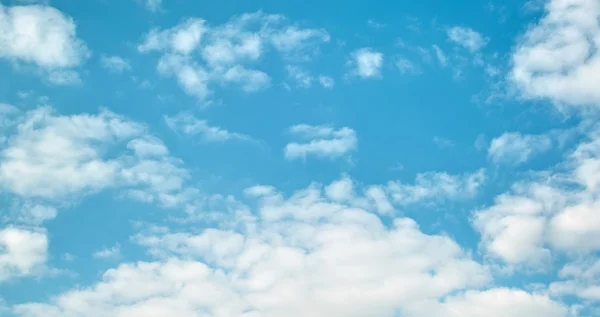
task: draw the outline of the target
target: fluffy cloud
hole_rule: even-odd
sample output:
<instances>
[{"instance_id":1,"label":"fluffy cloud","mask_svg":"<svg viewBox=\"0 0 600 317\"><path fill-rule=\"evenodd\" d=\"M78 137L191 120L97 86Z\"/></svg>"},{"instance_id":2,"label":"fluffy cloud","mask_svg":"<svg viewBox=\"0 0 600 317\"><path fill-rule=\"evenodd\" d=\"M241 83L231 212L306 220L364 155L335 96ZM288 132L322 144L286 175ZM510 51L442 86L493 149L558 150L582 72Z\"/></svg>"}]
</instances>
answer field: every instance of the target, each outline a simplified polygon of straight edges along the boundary
<instances>
[{"instance_id":1,"label":"fluffy cloud","mask_svg":"<svg viewBox=\"0 0 600 317\"><path fill-rule=\"evenodd\" d=\"M493 162L498 163L517 165L525 162L535 155L550 149L552 145L552 139L546 135L524 135L518 132L507 132L492 140L488 150L488 155Z\"/></svg>"},{"instance_id":2,"label":"fluffy cloud","mask_svg":"<svg viewBox=\"0 0 600 317\"><path fill-rule=\"evenodd\" d=\"M0 230L0 283L13 278L21 277L36 274L42 269L46 261L47 257L48 240L45 233L23 229L9 227Z\"/></svg>"},{"instance_id":3,"label":"fluffy cloud","mask_svg":"<svg viewBox=\"0 0 600 317\"><path fill-rule=\"evenodd\" d=\"M485 38L475 30L465 27L455 27L457 26L447 29L447 35L449 40L464 47L470 51L474 53L478 51L487 44L488 40L489 39Z\"/></svg>"},{"instance_id":4,"label":"fluffy cloud","mask_svg":"<svg viewBox=\"0 0 600 317\"><path fill-rule=\"evenodd\" d=\"M357 149L357 139L355 131L347 127L336 129L326 126L314 126L303 124L290 127L290 131L294 136L307 141L307 143L302 143L294 142L287 144L284 150L285 157L290 160L299 159L304 159L311 156L330 158L337 158L345 155Z\"/></svg>"},{"instance_id":5,"label":"fluffy cloud","mask_svg":"<svg viewBox=\"0 0 600 317\"><path fill-rule=\"evenodd\" d=\"M559 271L559 277L563 280L561 281L552 282L549 287L549 293L555 296L570 296L574 295L587 301L596 302L596 303L600 301L600 260L596 259L591 259L589 260L581 260L567 264Z\"/></svg>"},{"instance_id":6,"label":"fluffy cloud","mask_svg":"<svg viewBox=\"0 0 600 317\"><path fill-rule=\"evenodd\" d=\"M600 228L598 224L600 220L596 211L599 203L597 199L600 181L600 139L596 130L588 134L589 139L578 145L576 149L567 156L566 160L555 168L539 174L536 178L515 184L510 192L498 196L492 206L475 212L473 219L474 226L482 235L481 245L488 255L512 266L526 265L532 267L545 267L552 259L552 251L574 256L588 254L600 249Z\"/></svg>"},{"instance_id":7,"label":"fluffy cloud","mask_svg":"<svg viewBox=\"0 0 600 317\"><path fill-rule=\"evenodd\" d=\"M486 180L485 170L481 169L473 173L469 173L460 175L452 175L442 172L430 172L417 174L414 184L405 184L395 181L388 184L387 189L391 195L395 203L401 205L407 205L421 202L432 203L436 203L448 200L454 200L471 198L475 195Z\"/></svg>"},{"instance_id":8,"label":"fluffy cloud","mask_svg":"<svg viewBox=\"0 0 600 317\"><path fill-rule=\"evenodd\" d=\"M144 126L104 109L97 114L84 114L65 116L56 114L50 107L42 107L23 114L14 134L9 136L7 143L0 154L0 187L5 191L11 193L35 206L35 201L45 201L61 205L65 198L76 198L98 191L113 188L132 198L148 202L155 201L165 206L175 206L190 198L194 191L185 185L189 172L182 168L179 160L170 156L167 149L160 140L148 134ZM52 207L26 207L22 209L23 217L30 218L29 222L38 223L57 213L47 209Z\"/></svg>"},{"instance_id":9,"label":"fluffy cloud","mask_svg":"<svg viewBox=\"0 0 600 317\"><path fill-rule=\"evenodd\" d=\"M53 82L59 84L66 84L77 82L73 77L79 78L77 73L72 70L84 62L89 53L87 48L83 41L76 37L76 26L72 19L56 9L44 5L18 6L5 7L0 4L0 57L14 62L34 65Z\"/></svg>"},{"instance_id":10,"label":"fluffy cloud","mask_svg":"<svg viewBox=\"0 0 600 317\"><path fill-rule=\"evenodd\" d=\"M214 126L210 126L206 120L201 120L189 113L181 113L173 117L165 116L165 120L167 124L172 130L190 135L198 135L203 140L207 142L223 142L231 140L236 140L256 142L253 138L247 135L239 133L231 132L222 128Z\"/></svg>"},{"instance_id":11,"label":"fluffy cloud","mask_svg":"<svg viewBox=\"0 0 600 317\"><path fill-rule=\"evenodd\" d=\"M100 61L103 67L111 71L119 73L126 71L131 70L131 67L128 61L118 56L101 56L101 57Z\"/></svg>"},{"instance_id":12,"label":"fluffy cloud","mask_svg":"<svg viewBox=\"0 0 600 317\"><path fill-rule=\"evenodd\" d=\"M552 0L547 2L545 16L536 24L530 28L519 42L512 56L513 68L509 77L526 98L541 98L548 99L559 105L579 106L600 105L600 93L594 83L598 82L600 71L600 54L598 54L598 38L600 34L600 5L597 1L583 0Z\"/></svg>"},{"instance_id":13,"label":"fluffy cloud","mask_svg":"<svg viewBox=\"0 0 600 317\"><path fill-rule=\"evenodd\" d=\"M370 48L362 48L357 50L351 54L351 59L348 64L352 69L350 74L364 78L373 78L380 77L381 67L382 69L384 57L383 53L378 52Z\"/></svg>"},{"instance_id":14,"label":"fluffy cloud","mask_svg":"<svg viewBox=\"0 0 600 317\"><path fill-rule=\"evenodd\" d=\"M268 185L247 189L257 201L257 210L253 213L247 208L219 226L198 231L173 232L164 228L149 228L134 237L134 241L148 248L149 253L159 259L151 262L125 263L105 272L101 280L94 285L65 292L44 303L28 303L15 306L13 311L22 317L95 316L166 316L175 313L180 316L307 316L398 316L501 316L568 317L567 308L543 295L531 294L522 290L498 288L479 290L491 280L485 267L472 260L467 253L448 237L424 234L412 219L395 218L386 226L367 204L361 207L354 204L365 198L355 194L333 194L330 186L345 186L330 184L324 192L320 185L314 184L287 197Z\"/></svg>"},{"instance_id":15,"label":"fluffy cloud","mask_svg":"<svg viewBox=\"0 0 600 317\"><path fill-rule=\"evenodd\" d=\"M208 96L214 83L239 85L245 92L253 92L263 89L269 85L271 79L267 73L251 67L269 50L280 53L285 59L302 60L309 59L317 53L319 45L329 41L329 36L326 31L318 29L304 29L287 23L284 17L277 15L267 15L260 12L236 17L222 25L211 26L203 19L191 18L169 29L152 29L137 49L143 53L158 52L162 54L159 60L158 69L161 74L168 76L174 76L187 94L203 99Z\"/></svg>"}]
</instances>

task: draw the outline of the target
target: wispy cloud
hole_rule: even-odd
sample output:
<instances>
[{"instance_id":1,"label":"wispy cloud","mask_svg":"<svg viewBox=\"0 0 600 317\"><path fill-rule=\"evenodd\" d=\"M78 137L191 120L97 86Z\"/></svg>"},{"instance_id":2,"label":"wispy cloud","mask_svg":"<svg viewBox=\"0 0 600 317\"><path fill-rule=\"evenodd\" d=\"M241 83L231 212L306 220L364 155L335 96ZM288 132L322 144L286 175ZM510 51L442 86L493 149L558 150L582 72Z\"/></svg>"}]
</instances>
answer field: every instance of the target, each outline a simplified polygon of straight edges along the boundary
<instances>
[{"instance_id":1,"label":"wispy cloud","mask_svg":"<svg viewBox=\"0 0 600 317\"><path fill-rule=\"evenodd\" d=\"M198 136L202 140L208 142L223 142L231 140L236 140L254 142L258 142L250 136L240 133L232 132L217 126L213 126L209 125L208 121L199 119L189 113L181 113L173 117L165 116L165 121L170 128L174 131L181 132L190 135Z\"/></svg>"}]
</instances>

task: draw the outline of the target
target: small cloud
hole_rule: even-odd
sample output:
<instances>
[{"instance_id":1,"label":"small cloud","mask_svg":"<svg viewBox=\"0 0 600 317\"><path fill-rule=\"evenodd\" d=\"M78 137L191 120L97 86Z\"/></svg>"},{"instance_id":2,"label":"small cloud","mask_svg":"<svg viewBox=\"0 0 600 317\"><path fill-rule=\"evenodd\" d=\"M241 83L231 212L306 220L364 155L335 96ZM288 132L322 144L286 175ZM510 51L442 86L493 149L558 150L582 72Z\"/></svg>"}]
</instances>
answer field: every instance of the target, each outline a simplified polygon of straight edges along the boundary
<instances>
[{"instance_id":1,"label":"small cloud","mask_svg":"<svg viewBox=\"0 0 600 317\"><path fill-rule=\"evenodd\" d=\"M308 72L297 66L289 65L286 68L289 77L295 81L296 83L296 87L303 88L310 88L312 85L313 78Z\"/></svg>"},{"instance_id":2,"label":"small cloud","mask_svg":"<svg viewBox=\"0 0 600 317\"><path fill-rule=\"evenodd\" d=\"M296 137L307 141L302 143L298 142L288 143L284 150L285 158L289 160L304 159L309 156L313 156L332 159L341 157L357 149L357 139L355 131L351 128L345 127L337 129L327 126L314 126L303 124L290 127L289 131Z\"/></svg>"},{"instance_id":3,"label":"small cloud","mask_svg":"<svg viewBox=\"0 0 600 317\"><path fill-rule=\"evenodd\" d=\"M447 64L447 58L445 54L437 45L433 45L433 48L437 59L440 64L440 65L445 67Z\"/></svg>"},{"instance_id":4,"label":"small cloud","mask_svg":"<svg viewBox=\"0 0 600 317\"><path fill-rule=\"evenodd\" d=\"M506 133L492 140L488 149L488 156L494 163L501 164L518 165L526 162L535 155L548 150L552 147L552 139L546 135L524 135L518 132L513 132L509 133Z\"/></svg>"},{"instance_id":5,"label":"small cloud","mask_svg":"<svg viewBox=\"0 0 600 317\"><path fill-rule=\"evenodd\" d=\"M319 78L319 83L325 88L326 88L330 89L334 87L335 83L334 79L333 78L328 76L320 75Z\"/></svg>"},{"instance_id":6,"label":"small cloud","mask_svg":"<svg viewBox=\"0 0 600 317\"><path fill-rule=\"evenodd\" d=\"M122 72L131 70L131 67L128 61L118 56L103 56L99 59L103 67L113 72L122 73Z\"/></svg>"},{"instance_id":7,"label":"small cloud","mask_svg":"<svg viewBox=\"0 0 600 317\"><path fill-rule=\"evenodd\" d=\"M94 258L102 259L115 258L119 256L121 252L121 247L119 243L117 243L117 244L110 248L104 248L92 254Z\"/></svg>"},{"instance_id":8,"label":"small cloud","mask_svg":"<svg viewBox=\"0 0 600 317\"><path fill-rule=\"evenodd\" d=\"M479 33L470 28L464 27L460 27L456 26L447 30L447 35L450 40L451 41L464 47L473 53L477 52L489 42L489 39L485 38Z\"/></svg>"},{"instance_id":9,"label":"small cloud","mask_svg":"<svg viewBox=\"0 0 600 317\"><path fill-rule=\"evenodd\" d=\"M483 150L487 149L488 145L488 141L486 139L485 135L481 134L479 134L476 139L474 143L475 148L480 151Z\"/></svg>"},{"instance_id":10,"label":"small cloud","mask_svg":"<svg viewBox=\"0 0 600 317\"><path fill-rule=\"evenodd\" d=\"M418 67L414 65L411 61L405 58L399 57L395 59L395 64L402 74L411 73L417 73L418 71Z\"/></svg>"},{"instance_id":11,"label":"small cloud","mask_svg":"<svg viewBox=\"0 0 600 317\"><path fill-rule=\"evenodd\" d=\"M141 2L144 7L149 11L153 12L157 12L161 10L162 8L162 0L138 0L136 1Z\"/></svg>"},{"instance_id":12,"label":"small cloud","mask_svg":"<svg viewBox=\"0 0 600 317\"><path fill-rule=\"evenodd\" d=\"M207 121L199 119L189 113L181 113L173 117L165 116L165 122L173 131L182 132L189 135L196 135L201 137L201 139L207 142L223 142L231 140L238 140L256 142L256 140L249 136L244 134L232 132L217 126L210 126Z\"/></svg>"},{"instance_id":13,"label":"small cloud","mask_svg":"<svg viewBox=\"0 0 600 317\"><path fill-rule=\"evenodd\" d=\"M349 65L353 68L351 72L353 75L358 76L362 78L377 78L381 76L381 70L383 63L384 55L370 48L362 48L357 50L351 54L351 59Z\"/></svg>"}]
</instances>

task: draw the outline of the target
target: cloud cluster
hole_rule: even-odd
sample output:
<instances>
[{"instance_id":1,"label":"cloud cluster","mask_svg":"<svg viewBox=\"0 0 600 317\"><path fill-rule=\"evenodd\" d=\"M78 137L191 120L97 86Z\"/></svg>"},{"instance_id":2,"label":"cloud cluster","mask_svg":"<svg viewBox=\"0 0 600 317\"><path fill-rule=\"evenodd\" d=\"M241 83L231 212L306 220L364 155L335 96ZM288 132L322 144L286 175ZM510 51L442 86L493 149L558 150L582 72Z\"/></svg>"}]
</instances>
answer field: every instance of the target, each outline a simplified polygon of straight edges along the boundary
<instances>
[{"instance_id":1,"label":"cloud cluster","mask_svg":"<svg viewBox=\"0 0 600 317\"><path fill-rule=\"evenodd\" d=\"M600 221L597 211L599 204L598 197L600 186L600 139L598 131L595 127L588 135L587 140L580 144L566 157L565 161L554 168L540 174L532 180L525 180L514 185L511 191L496 197L495 204L487 208L476 211L473 216L473 224L482 235L481 245L490 257L497 259L510 266L524 266L536 268L543 268L550 264L554 255L563 254L574 256L587 255L600 249L600 227L597 225Z\"/></svg>"},{"instance_id":2,"label":"cloud cluster","mask_svg":"<svg viewBox=\"0 0 600 317\"><path fill-rule=\"evenodd\" d=\"M222 25L210 26L205 20L198 18L190 18L169 29L152 29L137 48L141 53L159 52L161 56L158 62L158 69L161 74L175 77L180 85L186 93L199 99L205 99L211 92L213 83L224 85L237 85L247 92L254 92L262 89L270 84L270 75L252 67L268 50L277 51L282 58L292 61L300 61L309 59L318 53L320 44L330 41L330 35L323 29L305 29L289 23L283 16L258 13L246 14L234 18Z\"/></svg>"},{"instance_id":3,"label":"cloud cluster","mask_svg":"<svg viewBox=\"0 0 600 317\"><path fill-rule=\"evenodd\" d=\"M14 311L22 317L95 316L166 316L175 313L179 316L307 316L363 316L375 314L379 316L523 316L538 316L567 317L568 311L566 307L541 294L532 294L521 290L501 288L486 288L491 279L488 270L470 258L467 252L448 237L424 234L413 220L396 217L388 226L367 206L354 206L351 201L360 201L360 196L352 196L346 203L329 199L318 185L312 185L287 197L266 186L247 189L257 201L257 211L243 213L217 227L196 231L173 232L165 228L149 229L134 237L134 241L144 246L159 259L150 262L124 263L105 272L101 281L89 287L67 291L44 303L28 303L15 306Z\"/></svg>"}]
</instances>

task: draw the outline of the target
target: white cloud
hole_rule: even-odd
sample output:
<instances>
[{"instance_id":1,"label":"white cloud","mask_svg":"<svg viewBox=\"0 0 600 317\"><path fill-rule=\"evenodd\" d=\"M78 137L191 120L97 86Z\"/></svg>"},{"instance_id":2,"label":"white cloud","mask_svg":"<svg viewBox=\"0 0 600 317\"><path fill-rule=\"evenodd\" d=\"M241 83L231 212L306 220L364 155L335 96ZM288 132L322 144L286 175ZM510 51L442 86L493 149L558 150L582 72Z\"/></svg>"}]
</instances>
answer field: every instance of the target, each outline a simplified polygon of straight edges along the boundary
<instances>
[{"instance_id":1,"label":"white cloud","mask_svg":"<svg viewBox=\"0 0 600 317\"><path fill-rule=\"evenodd\" d=\"M492 206L476 211L473 215L473 224L482 236L481 247L490 257L498 259L510 266L525 266L537 268L545 268L552 259L553 250L555 255L579 256L585 255L600 249L600 226L597 225L600 220L596 211L600 202L597 200L600 182L600 142L597 131L592 131L589 135L590 139L583 142L561 163L549 170L539 174L536 178L515 184L510 192L498 196Z\"/></svg>"},{"instance_id":2,"label":"white cloud","mask_svg":"<svg viewBox=\"0 0 600 317\"><path fill-rule=\"evenodd\" d=\"M449 200L458 200L471 198L476 195L486 179L485 171L482 169L473 173L469 173L458 175L452 175L442 172L429 172L417 174L414 184L405 184L397 181L389 182L387 189L396 204L405 205L419 203L433 204Z\"/></svg>"},{"instance_id":3,"label":"white cloud","mask_svg":"<svg viewBox=\"0 0 600 317\"><path fill-rule=\"evenodd\" d=\"M36 65L45 76L51 75L50 81L57 84L70 84L74 82L72 73L76 74L73 69L81 65L90 53L82 40L76 36L76 26L72 19L56 9L44 5L28 6L15 6L5 7L0 4L0 57L13 62ZM65 80L65 74L69 74L70 80Z\"/></svg>"},{"instance_id":4,"label":"white cloud","mask_svg":"<svg viewBox=\"0 0 600 317\"><path fill-rule=\"evenodd\" d=\"M398 69L402 74L411 73L416 73L420 70L419 69L414 63L409 60L405 58L400 57L396 57L395 64Z\"/></svg>"},{"instance_id":5,"label":"white cloud","mask_svg":"<svg viewBox=\"0 0 600 317\"><path fill-rule=\"evenodd\" d=\"M308 141L305 143L292 142L287 144L284 150L285 157L289 160L300 159L305 159L310 156L329 158L336 158L344 156L357 149L357 139L355 131L348 127L344 127L337 130L331 127L325 126L312 126L304 124L291 126L290 131L294 136Z\"/></svg>"},{"instance_id":6,"label":"white cloud","mask_svg":"<svg viewBox=\"0 0 600 317\"><path fill-rule=\"evenodd\" d=\"M131 67L128 61L121 57L117 56L101 56L100 60L103 67L111 71L119 73L131 70Z\"/></svg>"},{"instance_id":7,"label":"white cloud","mask_svg":"<svg viewBox=\"0 0 600 317\"><path fill-rule=\"evenodd\" d=\"M93 257L96 258L102 259L115 258L120 256L121 251L121 247L119 243L117 243L112 247L108 248L104 248L100 250L93 253Z\"/></svg>"},{"instance_id":8,"label":"white cloud","mask_svg":"<svg viewBox=\"0 0 600 317\"><path fill-rule=\"evenodd\" d=\"M566 265L559 271L559 276L562 280L556 281L551 283L548 288L549 293L554 296L569 296L574 295L587 301L596 302L594 303L600 302L600 260L596 259L591 259L589 260L579 260Z\"/></svg>"},{"instance_id":9,"label":"white cloud","mask_svg":"<svg viewBox=\"0 0 600 317\"><path fill-rule=\"evenodd\" d=\"M334 87L335 83L334 79L328 76L326 76L322 75L318 77L319 83L325 88L326 88L330 89Z\"/></svg>"},{"instance_id":10,"label":"white cloud","mask_svg":"<svg viewBox=\"0 0 600 317\"><path fill-rule=\"evenodd\" d=\"M552 0L547 2L545 16L536 24L531 27L517 44L512 56L513 68L510 74L512 81L526 98L540 98L549 99L559 106L566 105L578 107L589 105L597 106L600 102L600 92L594 84L600 80L600 57L597 40L600 35L600 5L597 1L581 0Z\"/></svg>"},{"instance_id":11,"label":"white cloud","mask_svg":"<svg viewBox=\"0 0 600 317\"><path fill-rule=\"evenodd\" d=\"M168 150L162 141L155 137L151 136L146 136L132 140L127 144L127 148L133 150L138 157L162 157L168 155Z\"/></svg>"},{"instance_id":12,"label":"white cloud","mask_svg":"<svg viewBox=\"0 0 600 317\"><path fill-rule=\"evenodd\" d=\"M75 71L71 70L52 70L48 75L47 80L51 83L58 85L75 85L81 83L81 79L79 73Z\"/></svg>"},{"instance_id":13,"label":"white cloud","mask_svg":"<svg viewBox=\"0 0 600 317\"><path fill-rule=\"evenodd\" d=\"M11 227L0 229L0 283L15 278L37 274L44 267L47 257L48 240L46 234L42 232L28 230Z\"/></svg>"},{"instance_id":14,"label":"white cloud","mask_svg":"<svg viewBox=\"0 0 600 317\"><path fill-rule=\"evenodd\" d=\"M156 12L161 10L162 6L162 0L139 0L137 1L141 1L146 9L152 12Z\"/></svg>"},{"instance_id":15,"label":"white cloud","mask_svg":"<svg viewBox=\"0 0 600 317\"><path fill-rule=\"evenodd\" d=\"M255 142L256 140L249 136L244 134L232 132L216 126L210 126L206 120L201 120L189 113L181 113L173 117L164 116L167 124L172 130L191 135L198 135L203 140L207 142L223 142L231 140L238 140Z\"/></svg>"},{"instance_id":16,"label":"white cloud","mask_svg":"<svg viewBox=\"0 0 600 317\"><path fill-rule=\"evenodd\" d=\"M162 54L158 63L158 71L165 76L174 76L186 93L199 99L203 99L210 95L213 83L225 84L229 83L239 85L245 92L254 92L267 88L270 83L270 75L252 67L269 49L280 54L286 59L299 60L309 59L317 53L319 45L329 41L329 36L326 31L317 29L305 29L289 24L283 16L258 13L240 15L221 25L209 26L204 19L190 18L176 26L166 30L152 29L138 47L139 52L146 53L156 51Z\"/></svg>"},{"instance_id":17,"label":"white cloud","mask_svg":"<svg viewBox=\"0 0 600 317\"><path fill-rule=\"evenodd\" d=\"M14 312L21 317L53 317L77 315L112 316L165 316L175 314L179 316L197 316L199 312L213 316L328 316L333 317L392 316L433 316L516 317L525 315L535 317L570 317L567 307L541 294L532 294L518 289L486 288L491 279L487 269L470 258L469 254L448 236L424 234L412 219L394 217L387 226L356 193L367 190L356 187L349 178L344 178L322 190L320 185L314 184L287 197L268 186L253 187L249 192L259 192L256 212L241 213L217 227L194 231L173 232L165 228L150 228L133 237L134 241L147 248L150 255L159 258L151 262L124 263L105 272L100 281L88 287L78 287L52 297L48 302L28 303L14 306Z\"/></svg>"},{"instance_id":18,"label":"white cloud","mask_svg":"<svg viewBox=\"0 0 600 317\"><path fill-rule=\"evenodd\" d=\"M478 51L487 44L489 40L471 28L454 26L447 30L447 35L450 40L451 41L464 47L473 53Z\"/></svg>"},{"instance_id":19,"label":"white cloud","mask_svg":"<svg viewBox=\"0 0 600 317\"><path fill-rule=\"evenodd\" d=\"M447 58L445 54L441 48L438 47L440 46L434 45L433 44L433 48L437 59L440 64L440 65L445 67L447 64Z\"/></svg>"},{"instance_id":20,"label":"white cloud","mask_svg":"<svg viewBox=\"0 0 600 317\"><path fill-rule=\"evenodd\" d=\"M566 316L563 307L540 295L533 295L517 290L494 289L463 291L485 287L491 279L487 269L471 259L467 252L447 236L424 234L412 219L394 218L388 226L373 211L351 204L360 200L360 196L344 196L346 203L330 200L316 184L286 197L272 190L259 197L256 213L234 216L232 226L222 223L219 227L193 232L173 232L166 229L141 231L133 240L148 248L149 253L160 259L152 262L125 263L105 272L101 280L94 285L65 292L54 297L45 303L30 303L14 306L17 315L25 317L53 317L78 314L99 316L146 316L150 310L156 317L174 314L181 316L195 316L200 312L216 316L341 316L360 317L375 314L379 316L488 316L487 307L514 317L527 312L529 316Z\"/></svg>"},{"instance_id":21,"label":"white cloud","mask_svg":"<svg viewBox=\"0 0 600 317\"><path fill-rule=\"evenodd\" d=\"M351 59L349 64L352 68L351 74L358 76L362 78L376 78L381 76L381 69L383 65L384 56L383 53L378 52L370 48L362 48L355 51L351 54Z\"/></svg>"},{"instance_id":22,"label":"white cloud","mask_svg":"<svg viewBox=\"0 0 600 317\"><path fill-rule=\"evenodd\" d=\"M485 291L471 291L446 299L439 314L433 314L429 315L456 317L470 316L477 317L507 317L530 316L543 317L541 316L558 317L572 316L569 310L565 305L554 301L546 295L540 294L531 294L519 289L497 288Z\"/></svg>"},{"instance_id":23,"label":"white cloud","mask_svg":"<svg viewBox=\"0 0 600 317\"><path fill-rule=\"evenodd\" d=\"M326 30L322 29L301 29L295 26L291 26L283 29L274 31L270 38L275 48L285 54L288 58L297 59L307 59L318 53L318 48L321 43L326 43L330 41L330 37Z\"/></svg>"},{"instance_id":24,"label":"white cloud","mask_svg":"<svg viewBox=\"0 0 600 317\"><path fill-rule=\"evenodd\" d=\"M100 158L101 149L94 146L97 142L113 142L119 139L130 137L140 132L141 126L134 124L108 111L104 111L96 116L87 115L55 116L50 108L45 107L28 112L24 120L18 127L17 134L10 139L7 147L2 150L0 165L0 186L19 195L33 197L49 197L69 195L83 191L100 189L109 185L115 176L117 165L114 161L105 161Z\"/></svg>"},{"instance_id":25,"label":"white cloud","mask_svg":"<svg viewBox=\"0 0 600 317\"><path fill-rule=\"evenodd\" d=\"M492 140L488 149L488 155L492 161L496 163L516 165L524 163L534 156L548 150L552 147L552 139L546 135L524 135L518 132L507 132Z\"/></svg>"},{"instance_id":26,"label":"white cloud","mask_svg":"<svg viewBox=\"0 0 600 317\"><path fill-rule=\"evenodd\" d=\"M46 221L54 219L59 211L55 207L38 204L29 203L25 203L19 211L16 219L14 219L16 222L31 225L40 225Z\"/></svg>"},{"instance_id":27,"label":"white cloud","mask_svg":"<svg viewBox=\"0 0 600 317\"><path fill-rule=\"evenodd\" d=\"M302 88L308 88L312 86L312 82L314 79L308 72L297 66L289 65L286 68L289 77L293 79L296 83L296 86Z\"/></svg>"},{"instance_id":28,"label":"white cloud","mask_svg":"<svg viewBox=\"0 0 600 317\"><path fill-rule=\"evenodd\" d=\"M241 65L237 65L230 68L224 73L222 77L225 82L229 82L236 83L240 85L244 91L249 92L253 92L258 91L265 88L269 85L270 81L270 77L265 73L261 71L247 69Z\"/></svg>"},{"instance_id":29,"label":"white cloud","mask_svg":"<svg viewBox=\"0 0 600 317\"><path fill-rule=\"evenodd\" d=\"M147 133L145 127L107 110L103 110L97 114L84 114L65 116L55 114L51 108L42 107L23 114L14 134L9 134L7 144L0 154L0 186L5 192L13 194L28 203L34 204L38 201L52 203L49 207L68 203L69 198L78 198L104 189L115 189L125 196L147 202L156 202L165 207L180 206L195 196L197 190L187 187L188 171L181 167L182 161L168 155L168 151L161 141ZM38 223L51 213L36 212L23 208L22 217L30 217L29 222Z\"/></svg>"}]
</instances>

